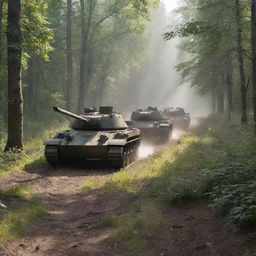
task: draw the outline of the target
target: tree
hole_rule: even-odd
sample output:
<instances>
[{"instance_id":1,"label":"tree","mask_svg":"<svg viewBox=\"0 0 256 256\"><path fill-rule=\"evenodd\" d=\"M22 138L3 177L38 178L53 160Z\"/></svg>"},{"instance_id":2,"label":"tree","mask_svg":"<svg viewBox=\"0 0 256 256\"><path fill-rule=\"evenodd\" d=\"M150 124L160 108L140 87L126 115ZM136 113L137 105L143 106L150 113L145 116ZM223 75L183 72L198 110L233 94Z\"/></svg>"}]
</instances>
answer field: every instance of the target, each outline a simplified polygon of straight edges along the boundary
<instances>
[{"instance_id":1,"label":"tree","mask_svg":"<svg viewBox=\"0 0 256 256\"><path fill-rule=\"evenodd\" d=\"M232 68L231 53L228 53L226 57L226 76L227 92L227 96L228 114L228 118L230 121L231 117L231 116L234 110L233 103L233 94L232 71L233 73Z\"/></svg>"},{"instance_id":2,"label":"tree","mask_svg":"<svg viewBox=\"0 0 256 256\"><path fill-rule=\"evenodd\" d=\"M1 66L2 52L2 36L3 20L3 12L4 0L0 0L0 64Z\"/></svg>"},{"instance_id":3,"label":"tree","mask_svg":"<svg viewBox=\"0 0 256 256\"><path fill-rule=\"evenodd\" d=\"M90 0L85 4L84 0L80 0L81 9L82 39L81 45L79 85L79 93L78 112L81 112L84 106L86 95L89 91L90 84L92 83L93 69L94 71L93 62L98 51L102 52L106 48L112 47L110 46L106 46L104 41L109 42L112 38L112 43L115 44L114 39L120 36L120 35L125 36L130 33L135 32L140 27L142 22L143 26L148 19L148 14L149 8L157 6L159 0L130 0L132 1L122 0L101 1ZM114 26L116 17L119 17L121 24L125 24L125 29L117 33L113 30L108 31L107 27L111 28ZM109 48L104 55L104 60L107 55L113 56L113 51L109 54ZM95 43L100 41L99 48L95 47ZM104 66L101 71L107 76ZM101 74L101 81L105 81ZM96 63L102 66L100 62ZM86 14L86 20L84 17ZM103 48L101 44L104 44ZM110 73L110 68L108 68L108 69ZM103 91L106 88L102 88Z\"/></svg>"},{"instance_id":4,"label":"tree","mask_svg":"<svg viewBox=\"0 0 256 256\"><path fill-rule=\"evenodd\" d=\"M241 15L240 0L235 0L236 10L236 18L237 24L236 22L237 28L236 38L237 42L237 51L239 67L240 77L240 83L241 103L241 122L242 124L246 124L248 123L247 116L247 111L246 94L247 90L246 89L246 82L244 66L243 50L242 41L242 36L241 19Z\"/></svg>"},{"instance_id":5,"label":"tree","mask_svg":"<svg viewBox=\"0 0 256 256\"><path fill-rule=\"evenodd\" d=\"M240 108L241 120L242 125L247 123L247 94L246 75L249 81L250 76L248 64L250 57L247 37L249 33L246 18L248 15L248 10L244 4L238 0L231 1L227 0L207 0L203 1L197 0L191 0L189 1L184 1L184 7L180 9L185 22L175 28L177 29L165 34L166 38L169 39L178 36L186 38L183 50L187 52L186 57L191 59L188 61L186 60L177 65L178 70L180 71L184 78L191 82L191 85L197 87L201 93L212 92L213 97L215 97L214 104L217 102L219 111L222 112L223 108L224 95L226 97L228 117L230 120L234 107L234 102ZM238 94L239 88L239 103L236 96L234 101L234 96ZM211 88L213 85L217 89Z\"/></svg>"},{"instance_id":6,"label":"tree","mask_svg":"<svg viewBox=\"0 0 256 256\"><path fill-rule=\"evenodd\" d=\"M8 17L7 21L8 23L7 32L8 54L8 138L6 146L5 151L15 148L23 150L23 102L21 82L21 46L22 42L21 33L21 27L20 23L21 15L21 0L8 0Z\"/></svg>"},{"instance_id":7,"label":"tree","mask_svg":"<svg viewBox=\"0 0 256 256\"><path fill-rule=\"evenodd\" d=\"M67 0L67 17L66 34L67 54L66 52L67 64L67 78L66 97L66 109L72 109L72 105L73 91L74 90L73 85L73 62L72 43L72 0Z\"/></svg>"},{"instance_id":8,"label":"tree","mask_svg":"<svg viewBox=\"0 0 256 256\"><path fill-rule=\"evenodd\" d=\"M86 92L89 81L87 73L88 71L88 65L87 61L88 55L88 50L89 34L91 29L91 25L93 13L95 5L95 1L93 0L89 0L88 7L87 19L85 19L85 5L84 0L80 0L81 8L81 34L82 38L81 43L81 52L80 65L79 94L78 108L77 111L80 112L83 110L85 99Z\"/></svg>"},{"instance_id":9,"label":"tree","mask_svg":"<svg viewBox=\"0 0 256 256\"><path fill-rule=\"evenodd\" d=\"M256 135L256 0L252 0L251 5L251 39L252 57L252 79L253 89L252 93L253 97L253 108L254 116L253 114L254 124L254 132Z\"/></svg>"},{"instance_id":10,"label":"tree","mask_svg":"<svg viewBox=\"0 0 256 256\"><path fill-rule=\"evenodd\" d=\"M2 63L2 58L4 50L3 41L3 25L4 9L3 11L5 0L0 0L0 80L4 80L2 78L3 75L5 78L5 67ZM0 109L1 109L0 113L4 116L5 111L4 108L4 90L3 86L0 86Z\"/></svg>"}]
</instances>

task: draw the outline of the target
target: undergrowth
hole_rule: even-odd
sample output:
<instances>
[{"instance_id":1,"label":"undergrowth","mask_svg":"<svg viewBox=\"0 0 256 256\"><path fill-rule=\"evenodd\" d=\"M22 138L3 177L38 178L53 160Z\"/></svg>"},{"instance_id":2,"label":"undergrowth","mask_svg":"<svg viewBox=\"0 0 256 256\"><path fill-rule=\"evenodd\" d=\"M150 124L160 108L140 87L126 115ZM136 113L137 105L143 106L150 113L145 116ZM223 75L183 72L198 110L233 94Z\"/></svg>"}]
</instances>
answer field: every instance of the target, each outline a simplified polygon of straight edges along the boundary
<instances>
[{"instance_id":1,"label":"undergrowth","mask_svg":"<svg viewBox=\"0 0 256 256\"><path fill-rule=\"evenodd\" d=\"M14 186L5 191L1 190L0 193L0 199L1 203L0 212L0 244L4 243L5 241L13 239L17 236L21 234L24 230L27 224L45 215L46 211L41 201L37 199L33 198L31 189L26 186Z\"/></svg>"},{"instance_id":2,"label":"undergrowth","mask_svg":"<svg viewBox=\"0 0 256 256\"><path fill-rule=\"evenodd\" d=\"M161 227L163 219L161 209L175 203L204 197L210 199L210 206L227 219L227 227L242 227L256 224L256 139L249 128L243 128L235 122L229 122L214 115L203 122L199 127L183 136L178 144L174 146L168 146L159 150L149 159L144 162L114 174L99 182L92 177L85 185L83 189L101 189L108 193L116 193L120 191L133 194L137 199L132 205L136 204L136 212L133 206L126 214L119 216L106 216L102 223L117 227L116 239L125 246L131 250L137 255L142 255L147 246L147 241L155 236L157 230ZM149 221L156 222L152 226L153 232L147 231ZM151 210L145 209L145 202L150 202ZM161 220L160 222L154 220Z\"/></svg>"},{"instance_id":3,"label":"undergrowth","mask_svg":"<svg viewBox=\"0 0 256 256\"><path fill-rule=\"evenodd\" d=\"M55 134L56 132L64 127L66 128L67 124L65 123L61 125L58 123L56 123L50 127L52 128L47 127L47 129L43 129L36 126L35 131L28 132L24 144L24 151L22 152L14 148L14 149L4 153L4 149L6 141L6 136L0 137L0 176L10 174L10 173L22 170L27 166L36 167L34 166L40 165L46 163L44 159L43 153L44 149L44 141L50 137L50 136Z\"/></svg>"}]
</instances>

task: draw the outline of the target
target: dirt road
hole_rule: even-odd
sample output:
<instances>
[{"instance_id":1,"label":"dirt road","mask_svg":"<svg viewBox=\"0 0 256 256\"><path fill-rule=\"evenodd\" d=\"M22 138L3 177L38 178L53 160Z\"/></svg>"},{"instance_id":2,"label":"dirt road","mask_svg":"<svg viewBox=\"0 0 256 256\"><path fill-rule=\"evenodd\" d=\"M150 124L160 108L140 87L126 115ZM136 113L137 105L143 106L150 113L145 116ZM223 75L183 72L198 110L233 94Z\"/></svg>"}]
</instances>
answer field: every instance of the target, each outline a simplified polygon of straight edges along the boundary
<instances>
[{"instance_id":1,"label":"dirt road","mask_svg":"<svg viewBox=\"0 0 256 256\"><path fill-rule=\"evenodd\" d=\"M101 220L102 216L111 212L116 213L121 212L126 205L126 201L131 199L126 198L122 195L115 195L110 198L101 192L85 193L80 193L80 188L85 181L87 176L92 176L111 175L115 170L110 168L106 169L94 164L87 169L80 167L73 167L61 168L54 171L46 167L39 170L28 172L20 172L7 177L1 177L1 188L7 188L14 184L26 183L30 185L36 193L36 196L42 199L48 207L48 215L40 221L30 225L23 236L15 241L8 243L0 249L1 255L11 255L15 256L32 255L51 255L55 256L72 255L128 255L116 248L110 247L110 244L106 244L105 241L113 233L113 229L103 228L101 224Z\"/></svg>"}]
</instances>

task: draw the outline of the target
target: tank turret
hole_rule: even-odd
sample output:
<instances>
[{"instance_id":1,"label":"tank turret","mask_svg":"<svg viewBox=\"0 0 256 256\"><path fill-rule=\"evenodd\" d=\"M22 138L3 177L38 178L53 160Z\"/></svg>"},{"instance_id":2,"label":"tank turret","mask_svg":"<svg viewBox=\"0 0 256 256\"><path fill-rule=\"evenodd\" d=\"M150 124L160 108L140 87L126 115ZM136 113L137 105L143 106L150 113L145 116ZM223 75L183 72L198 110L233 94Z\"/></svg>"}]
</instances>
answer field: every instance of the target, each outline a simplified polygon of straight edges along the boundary
<instances>
[{"instance_id":1,"label":"tank turret","mask_svg":"<svg viewBox=\"0 0 256 256\"><path fill-rule=\"evenodd\" d=\"M81 115L78 115L65 110L58 107L54 107L53 109L58 112L70 117L72 117L75 119L71 127L76 130L122 130L127 129L127 125L124 120L121 114L113 112L113 107L111 106L100 106L98 113L97 111L91 112L87 112Z\"/></svg>"},{"instance_id":2,"label":"tank turret","mask_svg":"<svg viewBox=\"0 0 256 256\"><path fill-rule=\"evenodd\" d=\"M136 121L152 121L152 122L164 120L164 118L158 109L154 107L149 107L144 110L142 109L135 110L137 111L132 112L131 119L131 120Z\"/></svg>"}]
</instances>

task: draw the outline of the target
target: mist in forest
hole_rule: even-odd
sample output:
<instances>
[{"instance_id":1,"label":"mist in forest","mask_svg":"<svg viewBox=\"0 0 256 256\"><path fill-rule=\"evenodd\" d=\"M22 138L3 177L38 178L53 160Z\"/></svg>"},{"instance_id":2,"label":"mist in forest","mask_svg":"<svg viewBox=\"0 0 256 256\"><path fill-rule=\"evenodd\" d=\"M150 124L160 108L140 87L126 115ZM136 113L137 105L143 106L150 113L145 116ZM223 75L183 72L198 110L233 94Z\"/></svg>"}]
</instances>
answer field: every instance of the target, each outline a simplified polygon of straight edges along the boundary
<instances>
[{"instance_id":1,"label":"mist in forest","mask_svg":"<svg viewBox=\"0 0 256 256\"><path fill-rule=\"evenodd\" d=\"M178 73L175 69L175 65L178 64L178 51L177 46L181 39L176 39L168 41L164 40L163 35L175 21L174 14L167 14L164 4L162 3L157 10L153 10L152 13L151 20L148 25L144 36L148 37L148 55L146 60L142 66L131 70L128 80L120 83L119 87L120 103L119 110L126 115L133 110L140 108L145 108L149 106L157 107L161 109L165 107L182 107L193 116L204 116L210 113L208 96L203 97L198 95L195 89L190 87L189 83L183 83Z\"/></svg>"}]
</instances>

